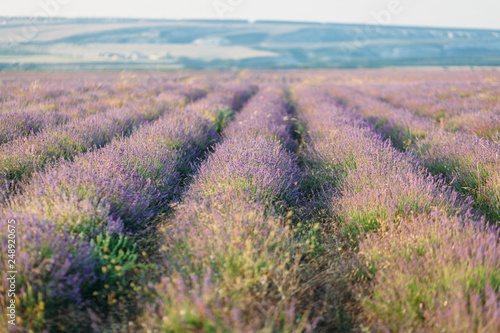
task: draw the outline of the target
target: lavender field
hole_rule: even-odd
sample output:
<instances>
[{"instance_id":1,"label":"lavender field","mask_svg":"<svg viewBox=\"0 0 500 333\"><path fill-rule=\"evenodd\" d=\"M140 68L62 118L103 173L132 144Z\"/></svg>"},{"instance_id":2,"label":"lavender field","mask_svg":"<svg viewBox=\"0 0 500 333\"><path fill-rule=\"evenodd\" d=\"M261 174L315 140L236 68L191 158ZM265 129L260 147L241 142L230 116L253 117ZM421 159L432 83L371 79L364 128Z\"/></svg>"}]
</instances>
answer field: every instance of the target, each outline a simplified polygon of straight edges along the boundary
<instances>
[{"instance_id":1,"label":"lavender field","mask_svg":"<svg viewBox=\"0 0 500 333\"><path fill-rule=\"evenodd\" d=\"M0 72L0 284L1 332L500 332L500 72L495 69L339 70L115 72Z\"/></svg>"}]
</instances>

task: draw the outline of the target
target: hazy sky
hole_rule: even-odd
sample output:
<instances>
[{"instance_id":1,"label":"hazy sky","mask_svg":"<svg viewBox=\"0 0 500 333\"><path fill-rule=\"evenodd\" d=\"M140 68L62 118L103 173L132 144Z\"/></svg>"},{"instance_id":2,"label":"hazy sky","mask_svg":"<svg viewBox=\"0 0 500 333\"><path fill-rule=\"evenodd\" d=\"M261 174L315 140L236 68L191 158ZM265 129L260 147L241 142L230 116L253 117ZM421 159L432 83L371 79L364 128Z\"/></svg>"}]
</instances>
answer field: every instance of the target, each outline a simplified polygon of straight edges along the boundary
<instances>
[{"instance_id":1,"label":"hazy sky","mask_svg":"<svg viewBox=\"0 0 500 333\"><path fill-rule=\"evenodd\" d=\"M215 19L276 20L310 21L348 23L372 23L419 26L463 27L500 29L500 0L330 0L166 0L142 0L138 1L124 0L0 0L0 16L40 16L44 15L74 17L128 17L182 19L199 18Z\"/></svg>"}]
</instances>

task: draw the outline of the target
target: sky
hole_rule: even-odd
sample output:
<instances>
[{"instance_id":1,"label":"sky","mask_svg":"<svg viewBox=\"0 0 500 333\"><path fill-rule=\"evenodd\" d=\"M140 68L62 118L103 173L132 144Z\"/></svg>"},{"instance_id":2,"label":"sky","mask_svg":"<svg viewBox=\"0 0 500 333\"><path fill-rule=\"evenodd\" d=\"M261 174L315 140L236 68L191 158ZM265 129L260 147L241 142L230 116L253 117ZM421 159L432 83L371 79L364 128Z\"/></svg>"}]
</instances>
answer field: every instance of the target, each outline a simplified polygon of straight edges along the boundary
<instances>
[{"instance_id":1,"label":"sky","mask_svg":"<svg viewBox=\"0 0 500 333\"><path fill-rule=\"evenodd\" d=\"M500 29L500 0L494 0L306 0L162 0L26 0L0 0L0 16L83 17L157 18L172 19L240 19L252 21L257 20L302 21L393 25L446 27Z\"/></svg>"}]
</instances>

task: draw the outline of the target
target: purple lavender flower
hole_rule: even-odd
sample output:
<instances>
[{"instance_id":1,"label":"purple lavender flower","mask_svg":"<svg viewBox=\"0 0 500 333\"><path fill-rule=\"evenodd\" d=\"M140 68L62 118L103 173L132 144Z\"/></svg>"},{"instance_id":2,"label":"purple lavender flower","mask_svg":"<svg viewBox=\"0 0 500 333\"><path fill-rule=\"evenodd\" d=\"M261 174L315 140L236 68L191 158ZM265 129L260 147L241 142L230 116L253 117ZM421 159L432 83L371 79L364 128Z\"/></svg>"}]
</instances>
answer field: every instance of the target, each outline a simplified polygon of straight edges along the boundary
<instances>
[{"instance_id":1,"label":"purple lavender flower","mask_svg":"<svg viewBox=\"0 0 500 333\"><path fill-rule=\"evenodd\" d=\"M2 214L0 221L0 227L5 231L1 233L0 246L0 267L2 271L2 280L0 298L0 307L5 313L8 300L7 294L8 286L7 275L12 269L6 267L8 258L7 225L8 220L15 220L16 240L15 249L16 291L17 315L20 320L18 326L35 331L60 326L73 327L85 321L86 314L84 308L88 305L84 301L83 289L95 281L94 268L94 261L92 257L92 248L89 243L79 237L74 237L65 232L60 230L53 224L29 214L20 214L7 211Z\"/></svg>"}]
</instances>

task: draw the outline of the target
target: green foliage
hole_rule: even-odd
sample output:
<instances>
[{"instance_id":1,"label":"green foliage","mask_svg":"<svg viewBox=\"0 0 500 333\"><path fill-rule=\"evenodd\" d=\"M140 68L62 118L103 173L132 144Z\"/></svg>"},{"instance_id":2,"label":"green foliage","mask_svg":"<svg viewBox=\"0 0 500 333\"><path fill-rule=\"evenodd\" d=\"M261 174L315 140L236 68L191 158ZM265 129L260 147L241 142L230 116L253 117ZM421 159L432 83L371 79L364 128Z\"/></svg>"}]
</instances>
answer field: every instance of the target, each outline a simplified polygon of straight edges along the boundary
<instances>
[{"instance_id":1,"label":"green foliage","mask_svg":"<svg viewBox=\"0 0 500 333\"><path fill-rule=\"evenodd\" d=\"M107 233L98 235L90 243L95 246L93 254L99 264L96 267L96 273L98 280L95 284L89 287L87 296L100 308L107 312L117 320L123 320L129 317L133 313L137 313L137 298L140 296L148 296L147 284L157 269L155 264L147 263L141 261L141 255L135 241L130 237L122 234L114 235Z\"/></svg>"},{"instance_id":2,"label":"green foliage","mask_svg":"<svg viewBox=\"0 0 500 333\"><path fill-rule=\"evenodd\" d=\"M227 126L228 121L232 119L234 112L232 109L228 108L221 108L217 110L215 121L216 131L220 134L221 134L223 129Z\"/></svg>"}]
</instances>

